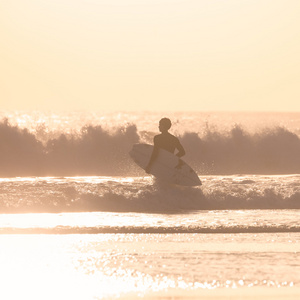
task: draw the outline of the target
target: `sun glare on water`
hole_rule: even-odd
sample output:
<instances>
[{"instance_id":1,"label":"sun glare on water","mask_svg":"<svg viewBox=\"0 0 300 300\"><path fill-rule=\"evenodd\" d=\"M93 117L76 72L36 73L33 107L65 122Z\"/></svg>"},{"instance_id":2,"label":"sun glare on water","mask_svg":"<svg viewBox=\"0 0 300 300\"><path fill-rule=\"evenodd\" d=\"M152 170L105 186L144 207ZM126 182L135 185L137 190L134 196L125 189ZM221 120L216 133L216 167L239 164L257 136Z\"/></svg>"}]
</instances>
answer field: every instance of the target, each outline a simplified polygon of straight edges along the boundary
<instances>
[{"instance_id":1,"label":"sun glare on water","mask_svg":"<svg viewBox=\"0 0 300 300\"><path fill-rule=\"evenodd\" d=\"M8 283L1 286L0 295L1 299L24 299L28 297L32 299L100 299L108 297L116 297L127 295L143 295L148 291L160 291L176 285L173 279L165 277L153 277L138 271L128 268L131 259L134 264L134 257L129 255L124 257L126 265L120 261L121 252L135 249L117 249L113 241L121 238L112 235L90 236L86 239L77 235L62 236L48 235L1 235L0 262L1 266L0 273L0 281ZM181 287L187 287L183 281ZM103 243L109 248L102 247ZM133 247L138 246L133 243Z\"/></svg>"},{"instance_id":2,"label":"sun glare on water","mask_svg":"<svg viewBox=\"0 0 300 300\"><path fill-rule=\"evenodd\" d=\"M82 267L89 258L83 253L79 255L78 250L74 245L78 240L77 236L60 237L46 236L26 236L1 236L1 242L0 255L1 270L0 271L0 280L7 283L1 287L0 293L1 299L28 299L25 295L31 299L92 299L96 296L103 296L107 295L113 291L117 294L120 291L126 291L127 282L118 281L116 277L112 276L107 276L101 272L94 274L96 270L86 270ZM102 253L97 253L101 257Z\"/></svg>"}]
</instances>

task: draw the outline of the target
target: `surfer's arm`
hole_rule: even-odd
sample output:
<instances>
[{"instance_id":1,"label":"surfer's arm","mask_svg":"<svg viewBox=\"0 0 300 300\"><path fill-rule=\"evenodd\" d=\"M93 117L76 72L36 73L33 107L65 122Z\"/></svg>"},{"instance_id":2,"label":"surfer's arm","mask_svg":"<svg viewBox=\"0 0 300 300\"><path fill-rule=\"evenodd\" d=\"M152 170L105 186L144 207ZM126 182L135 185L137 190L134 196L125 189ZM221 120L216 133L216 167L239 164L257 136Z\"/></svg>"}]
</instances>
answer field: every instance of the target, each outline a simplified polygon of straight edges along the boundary
<instances>
[{"instance_id":1,"label":"surfer's arm","mask_svg":"<svg viewBox=\"0 0 300 300\"><path fill-rule=\"evenodd\" d=\"M176 147L178 151L179 152L175 155L180 158L181 157L185 155L185 151L183 147L179 141L180 140L177 140L177 144Z\"/></svg>"},{"instance_id":2,"label":"surfer's arm","mask_svg":"<svg viewBox=\"0 0 300 300\"><path fill-rule=\"evenodd\" d=\"M175 167L176 169L180 169L183 164L183 162L180 158L185 155L185 151L182 145L181 144L177 138L176 148L178 151L179 152L175 155L179 158L177 166Z\"/></svg>"}]
</instances>

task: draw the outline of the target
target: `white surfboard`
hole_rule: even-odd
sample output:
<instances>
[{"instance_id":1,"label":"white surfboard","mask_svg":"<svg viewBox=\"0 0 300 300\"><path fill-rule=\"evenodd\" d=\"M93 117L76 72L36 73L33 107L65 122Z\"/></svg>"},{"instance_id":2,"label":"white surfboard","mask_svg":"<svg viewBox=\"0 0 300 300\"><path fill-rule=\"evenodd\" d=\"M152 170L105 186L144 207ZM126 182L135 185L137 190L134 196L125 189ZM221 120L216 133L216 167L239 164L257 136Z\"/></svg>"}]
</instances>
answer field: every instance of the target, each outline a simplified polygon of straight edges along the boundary
<instances>
[{"instance_id":1,"label":"white surfboard","mask_svg":"<svg viewBox=\"0 0 300 300\"><path fill-rule=\"evenodd\" d=\"M198 176L192 168L187 164L176 156L169 152L163 149L159 149L159 153L157 157L153 163L151 167L150 173L156 177L165 181L171 183L184 186L198 186L202 184ZM143 144L135 144L132 149L129 153L132 158L137 165L144 169L145 169L148 163L152 153L153 149L153 145ZM179 160L181 162L179 165Z\"/></svg>"}]
</instances>

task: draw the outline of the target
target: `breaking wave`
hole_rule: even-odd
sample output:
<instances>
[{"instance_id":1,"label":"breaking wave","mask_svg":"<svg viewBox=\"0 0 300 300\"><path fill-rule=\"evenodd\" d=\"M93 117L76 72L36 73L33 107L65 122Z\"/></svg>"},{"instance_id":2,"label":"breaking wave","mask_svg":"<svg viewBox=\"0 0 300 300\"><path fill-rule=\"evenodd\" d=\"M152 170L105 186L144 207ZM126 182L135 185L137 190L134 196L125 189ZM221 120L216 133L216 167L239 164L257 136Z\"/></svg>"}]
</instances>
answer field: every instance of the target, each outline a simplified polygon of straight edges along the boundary
<instances>
[{"instance_id":1,"label":"breaking wave","mask_svg":"<svg viewBox=\"0 0 300 300\"><path fill-rule=\"evenodd\" d=\"M143 142L152 143L153 132L138 131L136 124L131 124L110 130L104 128L100 126L84 126L78 133L61 133L54 135L49 133L45 127L34 132L10 124L8 120L4 118L0 123L0 177L29 176L76 176L99 175L141 175L143 171L138 169L130 159L128 153L134 143ZM181 133L180 139L187 152L185 159L200 175L215 174L293 174L300 173L300 140L298 135L282 127L266 128L254 133L250 133L240 126L236 125L229 130L222 132L208 127L201 134L197 131Z\"/></svg>"},{"instance_id":2,"label":"breaking wave","mask_svg":"<svg viewBox=\"0 0 300 300\"><path fill-rule=\"evenodd\" d=\"M300 209L299 175L291 178L280 177L276 182L272 177L262 183L261 178L257 181L245 180L238 183L228 177L224 178L213 177L210 182L205 181L201 188L193 188L159 184L151 181L149 177L143 178L136 178L123 183L120 179L96 177L90 181L85 179L81 180L77 178L40 178L24 179L0 182L0 207L1 213L51 213L74 212L112 212L121 213L126 212L175 214L185 212L192 212L200 210L228 210L251 209Z\"/></svg>"},{"instance_id":3,"label":"breaking wave","mask_svg":"<svg viewBox=\"0 0 300 300\"><path fill-rule=\"evenodd\" d=\"M176 234L189 233L193 234L197 233L204 234L227 234L250 233L287 233L300 232L300 226L262 226L235 226L229 227L227 226L215 228L192 227L151 227L147 226L145 227L131 226L133 227L125 226L116 226L82 227L60 226L52 228L0 228L0 234L64 234L97 234L101 233L114 234Z\"/></svg>"}]
</instances>

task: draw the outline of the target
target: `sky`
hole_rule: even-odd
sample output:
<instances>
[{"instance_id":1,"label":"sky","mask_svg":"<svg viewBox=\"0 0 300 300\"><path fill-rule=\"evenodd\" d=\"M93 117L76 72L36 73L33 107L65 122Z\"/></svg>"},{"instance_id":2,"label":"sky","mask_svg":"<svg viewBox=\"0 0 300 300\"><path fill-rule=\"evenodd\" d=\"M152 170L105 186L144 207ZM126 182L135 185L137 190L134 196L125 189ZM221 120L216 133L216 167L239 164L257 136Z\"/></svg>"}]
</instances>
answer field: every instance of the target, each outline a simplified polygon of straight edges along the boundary
<instances>
[{"instance_id":1,"label":"sky","mask_svg":"<svg viewBox=\"0 0 300 300\"><path fill-rule=\"evenodd\" d=\"M44 110L175 111L300 111L300 0L108 0L0 0L0 110Z\"/></svg>"}]
</instances>

